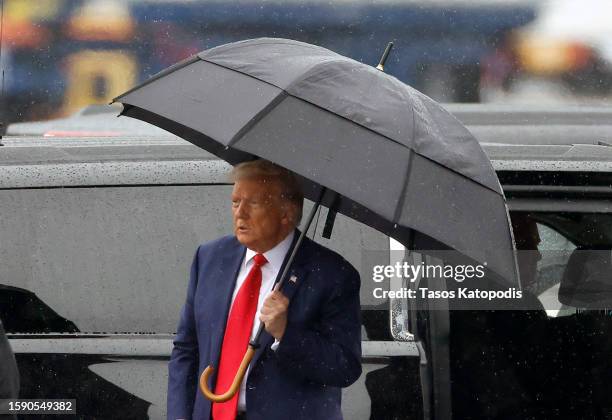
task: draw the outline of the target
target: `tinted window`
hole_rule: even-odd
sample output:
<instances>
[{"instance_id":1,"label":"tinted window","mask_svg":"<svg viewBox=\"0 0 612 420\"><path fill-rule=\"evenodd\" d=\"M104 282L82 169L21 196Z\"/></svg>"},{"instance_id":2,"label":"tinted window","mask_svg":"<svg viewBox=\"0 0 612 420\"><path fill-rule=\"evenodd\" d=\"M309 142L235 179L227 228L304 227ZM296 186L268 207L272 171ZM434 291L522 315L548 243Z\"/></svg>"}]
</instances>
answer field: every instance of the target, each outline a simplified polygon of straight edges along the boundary
<instances>
[{"instance_id":1,"label":"tinted window","mask_svg":"<svg viewBox=\"0 0 612 420\"><path fill-rule=\"evenodd\" d=\"M36 326L52 318L51 313L72 323L82 332L171 332L175 330L179 309L183 302L191 259L198 243L230 232L229 205L229 186L171 186L152 187L92 188L29 190L6 190L0 192L1 213L0 234L2 238L0 276L2 284L20 288L18 295L28 294L32 308L24 316L37 319ZM12 332L30 332L27 326L35 322L31 320ZM54 320L57 329L63 324ZM19 291L11 288L13 295Z\"/></svg>"},{"instance_id":2,"label":"tinted window","mask_svg":"<svg viewBox=\"0 0 612 420\"><path fill-rule=\"evenodd\" d=\"M145 187L8 190L0 191L0 235L2 239L0 275L3 318L9 332L73 332L94 333L139 332L174 333L184 300L190 264L197 245L231 233L230 185L209 186L153 186ZM363 249L383 249L388 242L385 235L338 215L330 241L319 238L324 222L319 223L317 240L339 252L361 272L363 284L370 282L371 270L362 264ZM364 304L371 303L371 295L362 287Z\"/></svg>"}]
</instances>

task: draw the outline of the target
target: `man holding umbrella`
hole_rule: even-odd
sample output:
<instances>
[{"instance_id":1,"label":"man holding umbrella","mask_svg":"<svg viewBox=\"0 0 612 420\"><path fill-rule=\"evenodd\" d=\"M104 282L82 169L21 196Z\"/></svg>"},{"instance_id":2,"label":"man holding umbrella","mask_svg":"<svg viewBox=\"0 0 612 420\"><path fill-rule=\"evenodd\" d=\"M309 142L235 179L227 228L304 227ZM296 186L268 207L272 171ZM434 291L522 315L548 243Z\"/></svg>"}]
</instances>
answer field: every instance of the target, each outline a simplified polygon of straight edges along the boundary
<instances>
[{"instance_id":1,"label":"man holding umbrella","mask_svg":"<svg viewBox=\"0 0 612 420\"><path fill-rule=\"evenodd\" d=\"M329 209L326 230L329 234L335 213L343 214L400 241L408 249L456 251L461 257L487 266L487 279L496 290L500 285L519 287L516 261L505 196L490 160L475 137L440 104L382 71L383 63L375 68L320 47L288 39L260 38L218 46L202 52L163 71L115 99L124 106L120 114L152 123L202 148L233 165L260 157L290 170L298 176L306 197ZM256 351L250 344L244 360L253 357L245 395L249 418L286 418L290 415L316 419L339 418L339 386L347 385L356 378L357 334L354 321L359 313L350 296L356 296L356 274L338 257L306 241L294 268L309 267L306 281L302 273L291 272L282 290L292 303L286 312L286 329L280 337L276 352L269 347L273 340L270 334ZM199 248L171 367L181 372L171 375L169 410L174 418L191 414L197 373L205 363L218 361L230 300L237 272L245 257L239 232L233 242L227 238ZM423 387L424 399L433 413L451 413L451 388ZM450 384L447 371L435 370L436 358L442 363L443 350L424 360L424 370L439 383ZM199 384L206 397L216 401L227 396L224 389L209 391L216 383L208 368ZM193 411L209 419L208 406L198 393ZM265 327L273 336L283 329ZM428 342L420 339L422 355ZM430 311L428 317L438 317L438 312ZM268 394L277 397L272 404Z\"/></svg>"},{"instance_id":2,"label":"man holding umbrella","mask_svg":"<svg viewBox=\"0 0 612 420\"><path fill-rule=\"evenodd\" d=\"M272 290L274 282L299 234L296 228L301 218L303 197L296 177L288 171L267 161L257 160L237 165L233 172L232 212L235 234L200 246L194 258L185 306L182 312L169 366L168 419L284 419L288 417L310 419L341 419L341 388L351 385L361 374L359 276L356 270L339 255L306 238L301 243L282 291ZM210 403L197 389L198 377L207 365L219 366L210 385L218 394L226 392L235 376L250 339L262 321L266 329L239 392L226 403Z\"/></svg>"}]
</instances>

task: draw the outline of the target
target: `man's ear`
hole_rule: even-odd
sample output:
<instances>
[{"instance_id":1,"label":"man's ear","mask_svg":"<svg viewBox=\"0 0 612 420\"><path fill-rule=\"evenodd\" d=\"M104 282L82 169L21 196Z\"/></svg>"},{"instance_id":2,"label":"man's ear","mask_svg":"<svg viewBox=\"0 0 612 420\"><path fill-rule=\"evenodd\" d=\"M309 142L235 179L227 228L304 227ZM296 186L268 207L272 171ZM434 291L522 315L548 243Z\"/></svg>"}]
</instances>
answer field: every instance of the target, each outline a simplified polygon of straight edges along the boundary
<instances>
[{"instance_id":1,"label":"man's ear","mask_svg":"<svg viewBox=\"0 0 612 420\"><path fill-rule=\"evenodd\" d=\"M295 224L296 219L297 215L297 211L296 206L295 206L290 203L284 203L283 206L283 212L282 223L285 225L289 225L294 226Z\"/></svg>"}]
</instances>

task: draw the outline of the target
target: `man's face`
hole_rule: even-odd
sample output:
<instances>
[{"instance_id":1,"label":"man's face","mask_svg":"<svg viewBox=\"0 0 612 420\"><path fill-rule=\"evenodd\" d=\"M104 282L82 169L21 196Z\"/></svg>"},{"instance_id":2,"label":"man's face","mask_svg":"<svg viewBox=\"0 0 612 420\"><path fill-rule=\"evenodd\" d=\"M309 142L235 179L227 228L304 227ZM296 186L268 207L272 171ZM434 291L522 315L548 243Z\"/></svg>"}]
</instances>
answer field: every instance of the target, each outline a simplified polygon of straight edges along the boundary
<instances>
[{"instance_id":1,"label":"man's face","mask_svg":"<svg viewBox=\"0 0 612 420\"><path fill-rule=\"evenodd\" d=\"M281 185L277 180L266 178L244 178L235 182L232 194L232 208L234 231L238 241L250 249L260 253L268 251L281 241L293 229L290 211L291 205L281 199Z\"/></svg>"}]
</instances>

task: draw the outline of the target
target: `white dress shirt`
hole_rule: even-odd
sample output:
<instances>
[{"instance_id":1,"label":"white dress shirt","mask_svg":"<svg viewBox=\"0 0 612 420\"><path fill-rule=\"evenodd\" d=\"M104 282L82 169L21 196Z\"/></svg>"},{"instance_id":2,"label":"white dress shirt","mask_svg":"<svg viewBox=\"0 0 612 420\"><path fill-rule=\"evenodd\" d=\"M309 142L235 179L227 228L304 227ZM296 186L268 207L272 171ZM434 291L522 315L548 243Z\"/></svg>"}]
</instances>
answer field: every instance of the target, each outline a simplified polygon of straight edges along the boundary
<instances>
[{"instance_id":1,"label":"white dress shirt","mask_svg":"<svg viewBox=\"0 0 612 420\"><path fill-rule=\"evenodd\" d=\"M262 280L256 314L255 315L252 329L250 339L253 339L260 325L259 315L264 301L268 294L272 291L275 280L279 272L286 255L294 238L295 232L291 231L289 235L273 248L263 254L268 262L261 267L262 275ZM244 282L254 263L252 258L258 253L247 248L244 259L241 264L232 298L232 305L240 288ZM250 365L241 384L238 405L238 411L246 411L246 399L245 395L247 379L250 371ZM279 343L276 339L271 349L276 350Z\"/></svg>"}]
</instances>

